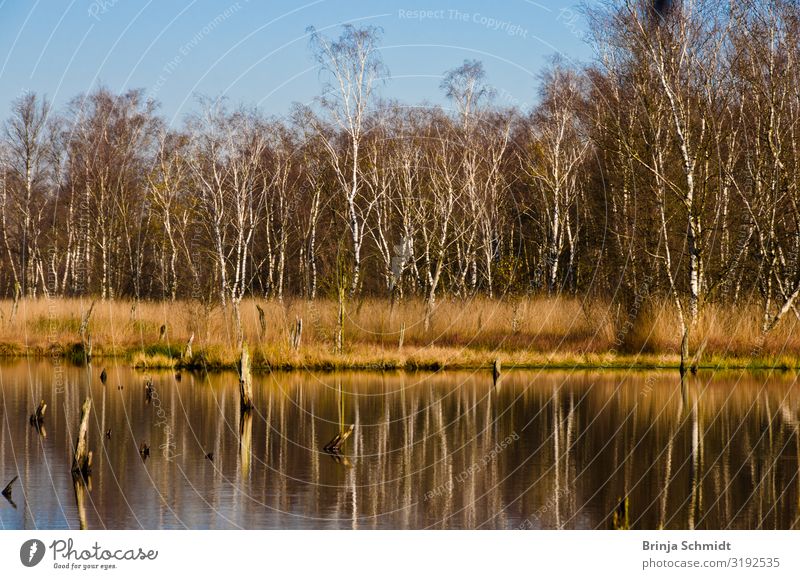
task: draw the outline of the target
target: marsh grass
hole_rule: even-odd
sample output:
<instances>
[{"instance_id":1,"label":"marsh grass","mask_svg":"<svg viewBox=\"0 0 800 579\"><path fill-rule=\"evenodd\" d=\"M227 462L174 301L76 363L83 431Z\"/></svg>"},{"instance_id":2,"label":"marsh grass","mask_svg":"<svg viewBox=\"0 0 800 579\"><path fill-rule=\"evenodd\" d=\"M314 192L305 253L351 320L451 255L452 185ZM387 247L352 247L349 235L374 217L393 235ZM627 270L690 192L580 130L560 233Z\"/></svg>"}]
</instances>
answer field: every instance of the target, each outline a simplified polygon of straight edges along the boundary
<instances>
[{"instance_id":1,"label":"marsh grass","mask_svg":"<svg viewBox=\"0 0 800 579\"><path fill-rule=\"evenodd\" d=\"M367 299L347 303L343 353L335 354L336 302L322 300L244 301L241 307L245 340L253 347L253 367L279 369L305 368L326 369L344 368L419 369L483 367L502 356L504 366L538 366L674 367L679 345L676 316L669 303L651 302L633 310L603 302L566 297L496 299L440 299L427 332L424 327L425 305L421 300L408 300L392 305L387 300ZM170 368L179 366L213 369L234 367L237 357L234 325L229 310L193 302L147 302L97 301L89 325L95 357L124 357L137 367ZM800 339L797 335L798 320L788 317L765 338L760 331L761 318L758 307L705 306L693 335L693 352L702 349L701 366L744 367L767 365L795 368L800 360ZM79 333L80 323L91 302L77 299L22 299L15 318L10 320L11 301L0 301L0 356L49 355L55 350L78 363L83 356ZM296 352L290 345L290 328L298 316L304 323L301 348ZM191 334L195 335L193 358L181 361L181 353ZM264 309L267 325L262 335L255 303ZM398 349L400 332L405 325L403 348ZM159 339L162 324L166 329L164 340Z\"/></svg>"}]
</instances>

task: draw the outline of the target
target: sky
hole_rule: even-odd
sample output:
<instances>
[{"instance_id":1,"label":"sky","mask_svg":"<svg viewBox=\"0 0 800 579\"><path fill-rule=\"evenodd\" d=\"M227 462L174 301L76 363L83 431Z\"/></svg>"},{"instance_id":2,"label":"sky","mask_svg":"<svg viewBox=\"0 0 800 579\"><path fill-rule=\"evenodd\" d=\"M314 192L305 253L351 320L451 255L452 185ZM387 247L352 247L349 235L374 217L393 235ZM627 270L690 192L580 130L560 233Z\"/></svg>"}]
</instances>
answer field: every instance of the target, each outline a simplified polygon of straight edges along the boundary
<instances>
[{"instance_id":1,"label":"sky","mask_svg":"<svg viewBox=\"0 0 800 579\"><path fill-rule=\"evenodd\" d=\"M443 74L468 59L481 59L499 104L526 107L535 102L539 73L555 54L577 63L590 59L592 50L584 43L585 24L578 8L579 0L497 0L493 2L470 0L349 1L345 0L183 0L0 0L0 109L5 117L12 101L27 90L43 94L59 108L72 98L102 85L117 92L139 87L161 104L160 112L172 125L197 108L199 95L228 97L234 103L256 104L266 115L287 115L293 102L310 103L322 92L322 81L311 52L307 30L310 25L327 36L337 37L344 23L379 26L383 30L380 51L391 76L382 84L379 95L411 104L446 102L439 85Z\"/></svg>"}]
</instances>

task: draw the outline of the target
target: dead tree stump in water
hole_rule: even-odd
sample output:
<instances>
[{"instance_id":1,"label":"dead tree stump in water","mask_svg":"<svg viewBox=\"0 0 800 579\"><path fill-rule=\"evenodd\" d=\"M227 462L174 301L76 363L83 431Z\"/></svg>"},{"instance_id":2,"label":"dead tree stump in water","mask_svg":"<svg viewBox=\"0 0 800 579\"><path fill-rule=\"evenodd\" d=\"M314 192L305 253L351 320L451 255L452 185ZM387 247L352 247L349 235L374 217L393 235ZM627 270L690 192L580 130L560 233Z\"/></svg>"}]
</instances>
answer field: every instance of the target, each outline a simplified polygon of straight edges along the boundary
<instances>
[{"instance_id":1,"label":"dead tree stump in water","mask_svg":"<svg viewBox=\"0 0 800 579\"><path fill-rule=\"evenodd\" d=\"M259 331L259 339L263 341L266 331L266 319L264 310L262 309L260 305L256 304L256 308L258 313Z\"/></svg>"},{"instance_id":2,"label":"dead tree stump in water","mask_svg":"<svg viewBox=\"0 0 800 579\"><path fill-rule=\"evenodd\" d=\"M145 401L148 405L152 400L153 394L155 390L153 383L152 377L148 376L145 381L144 389L145 391Z\"/></svg>"},{"instance_id":3,"label":"dead tree stump in water","mask_svg":"<svg viewBox=\"0 0 800 579\"><path fill-rule=\"evenodd\" d=\"M297 317L295 322L290 332L290 340L291 346L295 351L299 351L301 343L303 324L302 318Z\"/></svg>"},{"instance_id":4,"label":"dead tree stump in water","mask_svg":"<svg viewBox=\"0 0 800 579\"><path fill-rule=\"evenodd\" d=\"M88 329L88 325L95 305L95 301L92 301L89 308L83 318L79 329L79 333L82 337L87 333Z\"/></svg>"},{"instance_id":5,"label":"dead tree stump in water","mask_svg":"<svg viewBox=\"0 0 800 579\"><path fill-rule=\"evenodd\" d=\"M72 470L73 475L81 475L85 477L91 472L92 453L88 447L88 437L89 419L92 403L91 399L87 398L82 405L81 418L73 461Z\"/></svg>"},{"instance_id":6,"label":"dead tree stump in water","mask_svg":"<svg viewBox=\"0 0 800 579\"><path fill-rule=\"evenodd\" d=\"M250 358L247 343L243 343L239 365L240 387L240 407L243 412L253 408L252 378Z\"/></svg>"},{"instance_id":7,"label":"dead tree stump in water","mask_svg":"<svg viewBox=\"0 0 800 579\"><path fill-rule=\"evenodd\" d=\"M85 357L86 364L89 365L91 364L92 356L92 341L91 334L87 333L83 342L83 349Z\"/></svg>"},{"instance_id":8,"label":"dead tree stump in water","mask_svg":"<svg viewBox=\"0 0 800 579\"><path fill-rule=\"evenodd\" d=\"M92 301L89 308L83 318L79 329L79 333L81 340L83 350L87 364L91 364L92 348L91 336L88 330L90 319L95 305L95 301Z\"/></svg>"},{"instance_id":9,"label":"dead tree stump in water","mask_svg":"<svg viewBox=\"0 0 800 579\"><path fill-rule=\"evenodd\" d=\"M345 285L341 285L338 290L338 307L337 318L336 341L336 352L341 355L343 351L344 339L344 304L346 293Z\"/></svg>"},{"instance_id":10,"label":"dead tree stump in water","mask_svg":"<svg viewBox=\"0 0 800 579\"><path fill-rule=\"evenodd\" d=\"M42 437L46 438L47 434L44 425L44 418L47 406L44 400L41 400L34 412L29 419L30 423Z\"/></svg>"},{"instance_id":11,"label":"dead tree stump in water","mask_svg":"<svg viewBox=\"0 0 800 579\"><path fill-rule=\"evenodd\" d=\"M30 423L36 425L40 425L44 422L44 418L47 406L44 400L42 399L32 415L30 417Z\"/></svg>"},{"instance_id":12,"label":"dead tree stump in water","mask_svg":"<svg viewBox=\"0 0 800 579\"><path fill-rule=\"evenodd\" d=\"M21 295L21 286L17 281L15 284L14 299L9 319L9 323L13 322L17 312L20 299Z\"/></svg>"},{"instance_id":13,"label":"dead tree stump in water","mask_svg":"<svg viewBox=\"0 0 800 579\"><path fill-rule=\"evenodd\" d=\"M194 333L192 333L187 342L182 358L184 362L190 361L193 355L192 348L194 337Z\"/></svg>"},{"instance_id":14,"label":"dead tree stump in water","mask_svg":"<svg viewBox=\"0 0 800 579\"><path fill-rule=\"evenodd\" d=\"M351 424L346 431L336 435L323 449L325 451L329 453L338 453L345 442L354 431L354 424Z\"/></svg>"}]
</instances>

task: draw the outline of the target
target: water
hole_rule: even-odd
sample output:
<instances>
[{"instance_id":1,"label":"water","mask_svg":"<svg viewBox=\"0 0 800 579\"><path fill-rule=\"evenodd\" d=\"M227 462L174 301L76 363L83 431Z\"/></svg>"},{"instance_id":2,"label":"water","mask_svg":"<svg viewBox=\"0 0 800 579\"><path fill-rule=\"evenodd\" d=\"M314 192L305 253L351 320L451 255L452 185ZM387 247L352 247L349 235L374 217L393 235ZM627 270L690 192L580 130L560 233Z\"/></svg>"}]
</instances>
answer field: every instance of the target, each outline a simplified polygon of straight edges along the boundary
<instances>
[{"instance_id":1,"label":"water","mask_svg":"<svg viewBox=\"0 0 800 579\"><path fill-rule=\"evenodd\" d=\"M489 372L432 374L300 373L255 376L255 409L249 417L240 417L236 374L184 375L178 383L171 373L153 373L154 393L148 402L144 392L145 374L120 366L108 367L108 385L100 384L99 370L24 361L0 366L0 487L18 473L11 503L0 497L0 527L10 529L267 528L608 528L622 497L628 497L628 520L631 528L800 528L800 449L798 429L800 394L795 375L707 374L692 378L683 391L674 373L507 372L496 390ZM88 485L74 482L69 470L82 400L91 393L94 404L89 427L94 468ZM325 444L350 423L356 428L338 456L321 451ZM28 418L41 398L48 402L44 434L29 424ZM151 456L143 461L138 448L145 441Z\"/></svg>"}]
</instances>

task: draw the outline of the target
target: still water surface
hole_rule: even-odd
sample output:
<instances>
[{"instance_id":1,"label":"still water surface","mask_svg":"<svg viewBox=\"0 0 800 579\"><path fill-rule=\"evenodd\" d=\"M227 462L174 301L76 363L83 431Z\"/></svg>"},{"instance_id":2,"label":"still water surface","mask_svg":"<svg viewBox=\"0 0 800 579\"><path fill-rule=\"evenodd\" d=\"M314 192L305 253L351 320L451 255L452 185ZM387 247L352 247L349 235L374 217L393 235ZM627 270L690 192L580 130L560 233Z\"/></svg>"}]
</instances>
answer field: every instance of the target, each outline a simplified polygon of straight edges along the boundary
<instances>
[{"instance_id":1,"label":"still water surface","mask_svg":"<svg viewBox=\"0 0 800 579\"><path fill-rule=\"evenodd\" d=\"M109 366L106 386L99 379L101 367L79 368L24 361L0 366L0 488L18 474L10 502L0 496L0 527L8 529L269 528L580 528L609 528L614 510L626 496L631 528L800 529L800 390L794 374L702 374L691 379L683 390L673 373L508 372L495 389L490 373L279 373L255 376L255 410L240 417L237 376L233 374L152 374L154 392L148 401L144 386L147 375L121 366ZM82 399L94 398L90 424L93 471L88 485L74 484L69 470ZM356 427L339 455L325 454L322 447L351 423ZM42 434L27 420L40 399L49 402ZM143 460L139 450L143 441L150 447L150 457Z\"/></svg>"}]
</instances>

